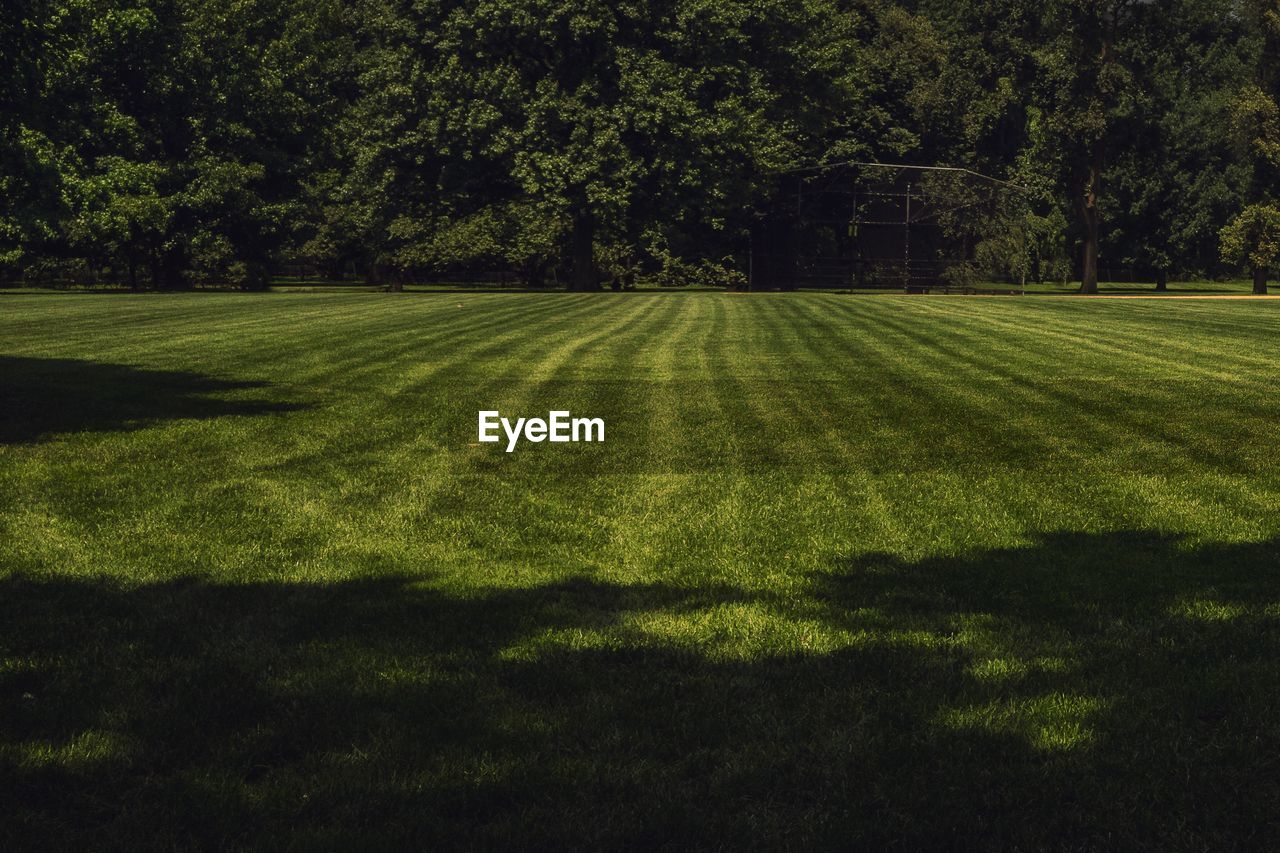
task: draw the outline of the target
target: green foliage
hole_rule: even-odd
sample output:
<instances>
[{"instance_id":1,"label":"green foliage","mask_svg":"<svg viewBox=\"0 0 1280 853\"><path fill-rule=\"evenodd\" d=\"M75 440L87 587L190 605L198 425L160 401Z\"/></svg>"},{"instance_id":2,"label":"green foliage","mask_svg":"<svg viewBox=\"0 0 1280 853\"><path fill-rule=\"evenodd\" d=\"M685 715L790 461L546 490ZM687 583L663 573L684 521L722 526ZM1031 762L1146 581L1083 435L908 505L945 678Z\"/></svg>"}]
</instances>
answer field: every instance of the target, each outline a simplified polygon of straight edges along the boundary
<instances>
[{"instance_id":1,"label":"green foliage","mask_svg":"<svg viewBox=\"0 0 1280 853\"><path fill-rule=\"evenodd\" d=\"M733 257L687 259L671 253L667 246L653 245L650 251L659 264L658 269L645 277L646 282L663 287L687 287L724 288L734 290L745 290L748 284L747 276L736 268Z\"/></svg>"},{"instance_id":2,"label":"green foliage","mask_svg":"<svg viewBox=\"0 0 1280 853\"><path fill-rule=\"evenodd\" d=\"M1272 204L1260 204L1247 207L1220 231L1221 255L1224 262L1237 265L1243 264L1254 270L1265 270L1271 267L1280 255L1280 208Z\"/></svg>"},{"instance_id":3,"label":"green foliage","mask_svg":"<svg viewBox=\"0 0 1280 853\"><path fill-rule=\"evenodd\" d=\"M1063 266L1070 267L1061 240L1066 227L1061 211L1055 210L1047 215L1037 215L1024 204L1010 206L1005 214L990 221L974 248L974 263L984 279L1007 279L1023 282L1034 279L1041 282L1065 276Z\"/></svg>"},{"instance_id":4,"label":"green foliage","mask_svg":"<svg viewBox=\"0 0 1280 853\"><path fill-rule=\"evenodd\" d=\"M416 219L401 215L388 223L387 234L398 247L391 257L395 266L404 269L445 269L455 266L466 268L511 268L525 272L529 283L540 283L541 271L555 264L559 240L565 229L557 219L547 219L543 208L517 198L504 204L488 205L454 220L445 215L432 219Z\"/></svg>"},{"instance_id":5,"label":"green foliage","mask_svg":"<svg viewBox=\"0 0 1280 853\"><path fill-rule=\"evenodd\" d=\"M1248 76L1251 49L1245 32L1229 13L1229 0L1179 0L1161 9L1128 44L1142 83L1132 94L1129 110L1112 140L1103 211L1110 228L1103 238L1102 254L1145 277L1176 270L1201 276L1214 272L1218 260L1217 231L1242 205L1253 170L1237 149L1232 136L1221 131L1230 121L1234 88Z\"/></svg>"},{"instance_id":6,"label":"green foliage","mask_svg":"<svg viewBox=\"0 0 1280 853\"><path fill-rule=\"evenodd\" d=\"M1231 135L1238 140L1241 148L1246 152L1261 159L1274 166L1280 165L1280 108L1272 95L1254 84L1248 84L1241 89L1231 101L1227 119Z\"/></svg>"},{"instance_id":7,"label":"green foliage","mask_svg":"<svg viewBox=\"0 0 1280 853\"><path fill-rule=\"evenodd\" d=\"M61 267L159 287L213 279L261 287L273 265L292 258L329 270L404 277L480 267L517 271L529 281L563 281L585 261L573 253L594 246L593 266L609 277L624 254L639 273L708 280L724 257L740 253L754 216L770 204L773 171L802 164L871 159L964 165L1032 187L1033 241L983 234L979 268L1038 272L1049 252L1058 267L1077 239L1095 234L1112 264L1211 273L1218 257L1215 235L1227 216L1280 191L1280 91L1269 61L1280 43L1274 0L1046 0L892 2L888 0L633 0L568 4L553 0L403 3L392 0L14 0L0 25L0 263L5 275ZM1030 257L1012 245L1038 241Z\"/></svg>"},{"instance_id":8,"label":"green foliage","mask_svg":"<svg viewBox=\"0 0 1280 853\"><path fill-rule=\"evenodd\" d=\"M360 7L359 26L374 41L357 58L358 93L352 108L349 143L339 146L351 177L345 195L379 257L399 267L435 268L464 263L552 264L565 245L575 221L590 221L598 242L624 241L639 250L643 233L666 230L668 240L694 231L713 242L733 234L769 171L793 162L823 131L823 116L843 112L855 90L841 84L853 54L839 37L843 16L824 2L767 0L731 5L704 0L586 4L494 1L406 10L373 2Z\"/></svg>"},{"instance_id":9,"label":"green foliage","mask_svg":"<svg viewBox=\"0 0 1280 853\"><path fill-rule=\"evenodd\" d=\"M40 253L126 268L135 282L141 265L155 286L179 286L191 270L201 277L230 277L252 286L263 278L239 274L246 265L260 267L300 228L299 179L313 164L306 157L324 95L324 79L315 80L315 45L326 24L324 0L267 0L199 2L192 0L88 0L43 3L29 26L46 35L29 82L18 141L27 166L8 179L7 196L24 196L12 186L41 175L41 205L20 216L9 215L5 231Z\"/></svg>"}]
</instances>

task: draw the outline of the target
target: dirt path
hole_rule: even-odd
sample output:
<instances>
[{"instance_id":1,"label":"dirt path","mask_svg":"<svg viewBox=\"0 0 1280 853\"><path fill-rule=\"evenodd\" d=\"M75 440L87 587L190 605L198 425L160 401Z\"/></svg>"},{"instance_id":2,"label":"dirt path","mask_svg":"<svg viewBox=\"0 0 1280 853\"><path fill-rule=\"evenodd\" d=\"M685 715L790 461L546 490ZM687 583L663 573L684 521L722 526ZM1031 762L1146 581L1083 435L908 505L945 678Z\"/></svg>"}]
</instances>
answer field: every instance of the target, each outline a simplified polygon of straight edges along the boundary
<instances>
[{"instance_id":1,"label":"dirt path","mask_svg":"<svg viewBox=\"0 0 1280 853\"><path fill-rule=\"evenodd\" d=\"M1170 300L1204 299L1227 300L1263 300L1272 299L1273 295L1233 294L1189 294L1185 295L1133 294L1090 294L1087 298L1118 299L1147 299Z\"/></svg>"}]
</instances>

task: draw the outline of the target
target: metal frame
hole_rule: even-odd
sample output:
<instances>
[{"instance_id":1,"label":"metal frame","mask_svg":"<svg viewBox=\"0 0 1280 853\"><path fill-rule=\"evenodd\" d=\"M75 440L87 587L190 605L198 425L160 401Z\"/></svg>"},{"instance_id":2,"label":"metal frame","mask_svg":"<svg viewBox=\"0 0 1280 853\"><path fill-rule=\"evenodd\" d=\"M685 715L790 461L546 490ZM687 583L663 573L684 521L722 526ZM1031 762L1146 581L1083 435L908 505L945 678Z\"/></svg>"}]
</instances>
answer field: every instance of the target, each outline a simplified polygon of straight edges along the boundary
<instances>
[{"instance_id":1,"label":"metal frame","mask_svg":"<svg viewBox=\"0 0 1280 853\"><path fill-rule=\"evenodd\" d=\"M846 258L804 254L791 245L784 251L778 251L778 242L794 244L797 238L758 240L753 232L748 265L750 287L758 289L762 265L775 278L780 267L795 281L784 286L799 286L805 275L800 268L808 262L837 268L843 262L849 266L844 286L855 286L867 269L882 269L887 258L869 259L864 254L865 229L901 227L902 262L900 284L904 289L940 287L938 267L949 261L913 259L913 226L933 223L932 245L944 242L941 218L972 207L994 203L990 195L939 209L909 175L902 190L897 188L903 173L952 173L1020 193L1031 193L1027 187L962 167L938 165L918 165L852 160L783 170L774 174L780 179L796 178L794 217L780 216L794 231L800 228L846 228L851 244ZM903 208L901 217L886 218L884 211L870 211L871 216L864 216L872 199ZM870 181L861 173L876 170L898 173L888 180ZM919 277L921 284L914 284L913 269L925 263L930 271ZM830 179L813 188L809 177L829 172ZM848 196L852 201L836 203L831 211L831 197ZM852 185L841 186L851 170L855 170ZM828 278L842 274L833 272L825 274ZM959 258L948 262L961 263Z\"/></svg>"}]
</instances>

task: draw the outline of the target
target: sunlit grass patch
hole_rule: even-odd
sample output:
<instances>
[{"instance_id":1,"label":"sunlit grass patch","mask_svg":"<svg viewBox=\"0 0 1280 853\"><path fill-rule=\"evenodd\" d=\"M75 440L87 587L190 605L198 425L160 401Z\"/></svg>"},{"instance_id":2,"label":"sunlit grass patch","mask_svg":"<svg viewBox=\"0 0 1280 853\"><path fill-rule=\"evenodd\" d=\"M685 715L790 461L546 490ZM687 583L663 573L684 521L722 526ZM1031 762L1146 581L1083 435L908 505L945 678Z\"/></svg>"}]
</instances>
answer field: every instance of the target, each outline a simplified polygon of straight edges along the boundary
<instances>
[{"instance_id":1,"label":"sunlit grass patch","mask_svg":"<svg viewBox=\"0 0 1280 853\"><path fill-rule=\"evenodd\" d=\"M114 766L127 765L131 759L144 753L142 745L126 735L108 730L90 729L78 733L67 742L33 741L19 745L7 744L0 748L0 755L5 756L5 761L32 773L54 768L76 775L89 776ZM25 702L37 702L37 698L28 694L20 698Z\"/></svg>"},{"instance_id":2,"label":"sunlit grass patch","mask_svg":"<svg viewBox=\"0 0 1280 853\"><path fill-rule=\"evenodd\" d=\"M1172 615L1200 622L1215 623L1229 622L1252 614L1251 609L1241 604L1204 599L1183 600L1169 609Z\"/></svg>"},{"instance_id":3,"label":"sunlit grass patch","mask_svg":"<svg viewBox=\"0 0 1280 853\"><path fill-rule=\"evenodd\" d=\"M1038 750L1051 751L1072 749L1087 746L1095 740L1095 733L1091 725L1091 719L1105 707L1102 701L1094 697L1059 694L1050 694L1030 698L993 702L986 705L949 709L940 714L940 724L955 730L975 730L995 735L1007 735L1021 738Z\"/></svg>"}]
</instances>

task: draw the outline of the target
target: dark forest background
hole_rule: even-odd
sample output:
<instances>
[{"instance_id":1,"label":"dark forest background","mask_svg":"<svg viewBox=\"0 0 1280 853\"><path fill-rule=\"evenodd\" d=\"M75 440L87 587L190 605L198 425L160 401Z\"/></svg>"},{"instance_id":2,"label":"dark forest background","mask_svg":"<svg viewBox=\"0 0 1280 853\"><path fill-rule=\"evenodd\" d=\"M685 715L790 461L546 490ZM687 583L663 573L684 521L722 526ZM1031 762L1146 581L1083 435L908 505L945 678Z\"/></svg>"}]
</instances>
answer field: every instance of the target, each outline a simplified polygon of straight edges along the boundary
<instances>
[{"instance_id":1,"label":"dark forest background","mask_svg":"<svg viewBox=\"0 0 1280 853\"><path fill-rule=\"evenodd\" d=\"M1032 188L1037 252L1093 286L1099 258L1149 277L1228 275L1247 269L1263 282L1280 248L1280 120L1276 48L1280 41L1280 3L1270 0L746 0L6 0L0 35L0 280L34 282L74 279L170 290L210 282L260 289L282 271L304 268L319 276L396 283L472 271L503 271L526 285L586 289L635 281L731 286L742 281L741 252L751 227L773 203L777 172L802 165L868 160L963 166Z\"/></svg>"}]
</instances>

